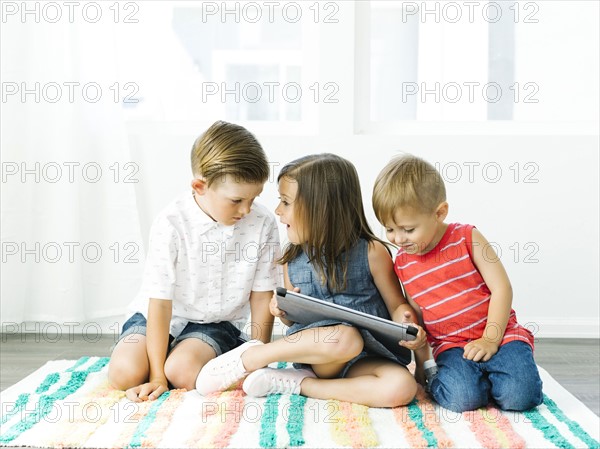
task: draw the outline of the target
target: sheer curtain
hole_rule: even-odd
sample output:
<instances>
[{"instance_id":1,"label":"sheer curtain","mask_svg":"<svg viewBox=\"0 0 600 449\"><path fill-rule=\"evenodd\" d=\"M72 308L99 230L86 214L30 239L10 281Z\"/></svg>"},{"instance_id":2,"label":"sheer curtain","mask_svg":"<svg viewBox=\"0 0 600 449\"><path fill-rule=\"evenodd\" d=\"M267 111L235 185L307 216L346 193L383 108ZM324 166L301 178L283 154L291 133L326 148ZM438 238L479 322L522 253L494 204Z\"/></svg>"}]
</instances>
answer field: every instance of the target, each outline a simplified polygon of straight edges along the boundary
<instances>
[{"instance_id":1,"label":"sheer curtain","mask_svg":"<svg viewBox=\"0 0 600 449\"><path fill-rule=\"evenodd\" d=\"M127 95L117 74L115 25L111 19L89 24L84 21L71 23L64 19L58 23L12 20L2 24L2 77L3 87L1 140L2 150L2 266L1 317L3 329L13 331L29 321L51 322L61 328L99 321L108 317L122 315L127 304L138 288L144 255L134 188L142 167L131 161L120 101Z\"/></svg>"}]
</instances>

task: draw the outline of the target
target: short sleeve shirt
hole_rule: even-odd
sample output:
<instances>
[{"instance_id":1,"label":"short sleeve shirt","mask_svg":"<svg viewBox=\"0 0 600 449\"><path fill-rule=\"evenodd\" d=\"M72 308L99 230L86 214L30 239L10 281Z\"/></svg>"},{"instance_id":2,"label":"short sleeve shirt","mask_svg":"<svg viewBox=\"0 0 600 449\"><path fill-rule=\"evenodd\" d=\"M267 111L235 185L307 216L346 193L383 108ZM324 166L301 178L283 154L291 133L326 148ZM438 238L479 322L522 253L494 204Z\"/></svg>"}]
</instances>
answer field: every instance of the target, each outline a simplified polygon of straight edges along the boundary
<instances>
[{"instance_id":1,"label":"short sleeve shirt","mask_svg":"<svg viewBox=\"0 0 600 449\"><path fill-rule=\"evenodd\" d=\"M171 335L178 336L188 322L208 323L224 321L243 323L249 316L249 298L251 291L270 291L282 284L282 269L276 262L280 256L279 234L275 218L264 206L254 203L249 214L230 227L213 221L197 204L192 192L186 192L174 201L158 215L151 227L148 250L141 289L129 308L130 312L140 312L147 317L149 298L172 300Z\"/></svg>"}]
</instances>

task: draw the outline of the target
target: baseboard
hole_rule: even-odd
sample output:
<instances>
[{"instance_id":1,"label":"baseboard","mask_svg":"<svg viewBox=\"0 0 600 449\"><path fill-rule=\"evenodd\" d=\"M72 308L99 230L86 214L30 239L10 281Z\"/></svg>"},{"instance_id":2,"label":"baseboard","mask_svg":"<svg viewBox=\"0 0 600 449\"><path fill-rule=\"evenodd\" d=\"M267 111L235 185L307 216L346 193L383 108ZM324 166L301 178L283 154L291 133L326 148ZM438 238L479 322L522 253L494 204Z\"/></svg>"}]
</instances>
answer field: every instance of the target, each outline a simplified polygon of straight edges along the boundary
<instances>
[{"instance_id":1,"label":"baseboard","mask_svg":"<svg viewBox=\"0 0 600 449\"><path fill-rule=\"evenodd\" d=\"M519 317L519 322L524 326L531 330L536 338L600 338L600 320L597 318L566 318L562 319L553 317L539 317L535 318Z\"/></svg>"}]
</instances>

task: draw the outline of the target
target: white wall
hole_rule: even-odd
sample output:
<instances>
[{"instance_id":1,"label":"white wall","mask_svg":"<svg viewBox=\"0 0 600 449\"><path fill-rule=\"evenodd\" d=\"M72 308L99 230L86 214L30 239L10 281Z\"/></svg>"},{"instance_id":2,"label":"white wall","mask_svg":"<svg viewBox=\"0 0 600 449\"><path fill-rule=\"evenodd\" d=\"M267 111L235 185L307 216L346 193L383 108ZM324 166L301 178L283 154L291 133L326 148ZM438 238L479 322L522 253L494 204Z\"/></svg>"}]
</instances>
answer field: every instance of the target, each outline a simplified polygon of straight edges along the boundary
<instances>
[{"instance_id":1,"label":"white wall","mask_svg":"<svg viewBox=\"0 0 600 449\"><path fill-rule=\"evenodd\" d=\"M392 99L394 72L385 72L384 83L372 73L393 69L377 59L370 46L370 5L388 5L392 2L328 2L338 10L335 23L315 22L310 10L302 17L303 47L292 51L305 83L301 121L279 122L254 121L246 126L260 138L274 166L273 178L284 163L307 153L330 151L354 161L361 175L365 204L374 228L381 231L370 209L370 193L375 175L396 151L409 151L438 164L447 182L451 210L449 220L474 223L500 251L515 290L514 306L522 323L530 323L537 336L599 337L598 246L598 53L598 2L550 2L519 4L539 8L535 24L522 20L516 26L515 81L537 83L536 103L525 103L522 93L512 121L487 120L487 104L465 105L469 113L456 117L453 102L420 102L416 119L395 123L370 121L371 80ZM35 21L33 16L10 15L1 28L2 78L13 85L95 81L104 88L103 102L71 101L38 101L34 95L11 95L2 104L2 244L26 246L28 253L3 254L1 304L2 326L11 332L39 330L39 326L19 325L24 321L55 321L51 328L77 321L82 326L94 320L111 333L116 330L128 303L138 290L150 223L159 210L190 184L189 152L194 139L216 119L226 118L226 104L198 101L199 80L223 81L223 74L199 73L172 30L171 2L141 2L138 24L115 23L108 8L102 23L70 22L49 23ZM484 74L488 69L487 23L431 23L430 17L419 24L420 74L416 81L463 82L469 80L493 80ZM6 173L5 168L58 165L96 163L105 171L100 183L83 180L79 168L74 182L35 180L36 174ZM97 242L104 250L102 261L90 263L78 253L75 261L39 259L31 247L55 244ZM125 110L111 98L113 82L134 82L139 87L140 111ZM335 102L314 101L308 86L315 82L336 84ZM270 208L276 207L276 185L270 182L260 200ZM137 264L124 263L126 243L139 247ZM242 38L240 57L252 59L265 53L248 53L253 45ZM136 164L135 183L124 182L129 162ZM268 61L276 61L292 50L277 50ZM394 52L395 38L387 38L386 55ZM120 256L114 263L113 242L119 242ZM121 169L119 182L113 181L115 162ZM240 24L248 33L252 24ZM207 27L197 31L209 36Z\"/></svg>"},{"instance_id":2,"label":"white wall","mask_svg":"<svg viewBox=\"0 0 600 449\"><path fill-rule=\"evenodd\" d=\"M266 185L260 201L273 210L277 204L276 175L284 164L305 154L331 151L347 158L355 164L361 177L364 201L372 227L383 236L382 230L371 209L371 192L375 176L392 155L400 151L414 153L438 165L447 182L450 213L448 220L475 224L500 252L515 291L513 304L520 322L528 324L538 337L599 337L598 237L599 221L598 140L596 136L470 135L442 135L378 136L356 135L333 137L281 136L258 136L274 166L274 179ZM152 218L171 198L190 184L189 150L196 135L190 133L175 135L167 133L159 126L137 125L130 135L133 158L140 167L137 193L143 204L140 220L142 235L146 238Z\"/></svg>"}]
</instances>

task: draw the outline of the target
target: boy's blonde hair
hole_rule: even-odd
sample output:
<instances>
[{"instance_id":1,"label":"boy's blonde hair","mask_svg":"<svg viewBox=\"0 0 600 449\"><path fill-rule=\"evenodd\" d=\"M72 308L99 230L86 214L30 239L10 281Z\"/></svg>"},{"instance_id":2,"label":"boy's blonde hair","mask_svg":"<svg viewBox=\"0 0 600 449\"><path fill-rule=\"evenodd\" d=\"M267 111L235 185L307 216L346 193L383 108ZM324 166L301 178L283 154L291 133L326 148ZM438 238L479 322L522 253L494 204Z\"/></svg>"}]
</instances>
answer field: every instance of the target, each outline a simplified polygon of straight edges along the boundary
<instances>
[{"instance_id":1,"label":"boy's blonde hair","mask_svg":"<svg viewBox=\"0 0 600 449\"><path fill-rule=\"evenodd\" d=\"M378 219L382 223L392 221L397 208L409 208L419 213L433 213L440 204L446 200L446 192L443 179L435 167L426 161L413 155L408 154L393 158L383 169L376 179L373 192L373 208Z\"/></svg>"},{"instance_id":2,"label":"boy's blonde hair","mask_svg":"<svg viewBox=\"0 0 600 449\"><path fill-rule=\"evenodd\" d=\"M224 180L226 175L232 175L236 182L257 183L263 183L267 181L269 174L269 167L265 153L255 136L242 126L222 121L217 121L206 130L194 143L191 153L191 161L192 171L195 177L205 178L208 187L220 178Z\"/></svg>"}]
</instances>

